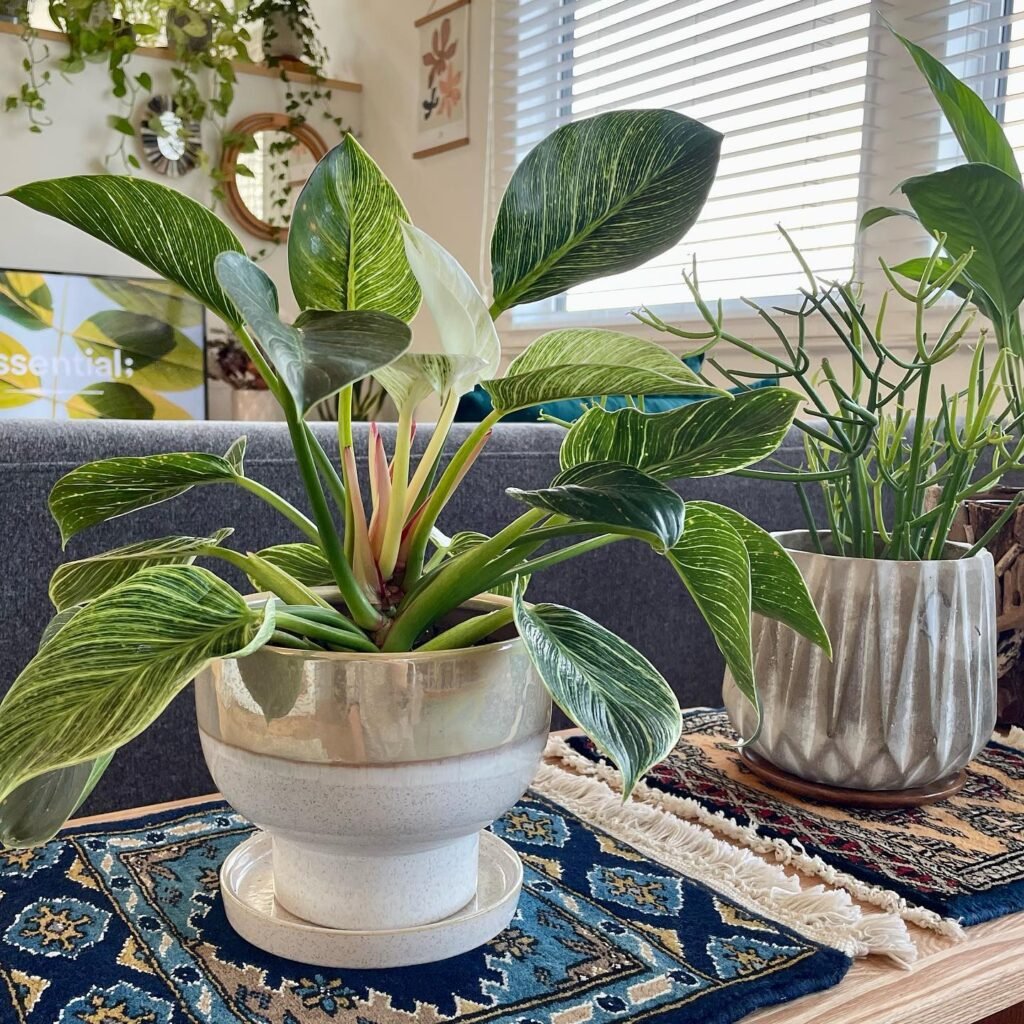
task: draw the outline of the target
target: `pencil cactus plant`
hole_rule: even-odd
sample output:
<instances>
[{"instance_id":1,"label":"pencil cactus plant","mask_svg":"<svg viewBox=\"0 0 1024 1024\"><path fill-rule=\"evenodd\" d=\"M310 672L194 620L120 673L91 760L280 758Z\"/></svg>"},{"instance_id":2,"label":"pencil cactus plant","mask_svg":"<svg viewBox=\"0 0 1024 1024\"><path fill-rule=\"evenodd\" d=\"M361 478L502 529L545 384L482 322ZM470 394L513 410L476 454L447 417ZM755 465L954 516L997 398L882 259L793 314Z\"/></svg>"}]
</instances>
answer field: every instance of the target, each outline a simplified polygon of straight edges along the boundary
<instances>
[{"instance_id":1,"label":"pencil cactus plant","mask_svg":"<svg viewBox=\"0 0 1024 1024\"><path fill-rule=\"evenodd\" d=\"M827 649L828 639L794 565L767 534L735 512L709 502L682 501L670 481L728 473L771 454L788 430L800 398L778 387L735 398L712 388L667 350L647 340L608 330L568 328L542 335L499 374L500 346L493 320L505 310L638 265L676 242L697 219L717 167L720 136L700 123L668 110L614 112L561 128L530 153L511 177L490 242L494 298L489 307L466 272L439 244L412 224L398 194L351 135L318 165L298 199L288 240L290 284L302 312L292 324L281 319L275 286L215 215L171 189L123 176L75 177L27 184L8 193L17 201L81 228L182 286L231 326L282 407L308 500L308 515L245 474L243 438L222 456L196 452L97 461L68 473L54 486L49 505L66 543L87 527L203 486L229 483L276 508L290 537L259 553L230 548L228 527L209 537L169 536L65 564L53 577L51 592L58 613L34 656L0 706L0 840L21 846L48 838L80 803L117 749L146 727L206 662L272 644L308 650L313 658L331 651L401 652L469 647L513 622L556 701L622 769L626 788L673 747L680 728L679 704L666 681L644 657L597 623L570 608L522 600L527 577L599 546L633 539L668 557L705 617L737 680L753 701L750 611L777 617ZM439 534L438 517L503 416L542 401L607 394L699 396L706 399L668 413L648 415L638 406L578 427L562 452L563 469L546 489L508 491L526 510L493 537ZM377 430L371 431L367 477L360 480L351 424L351 387L370 374L388 391L398 410L398 432L390 457ZM495 406L446 463L442 456L459 397L481 381ZM326 452L303 418L314 404L338 394L339 462ZM436 321L444 349L432 354L409 353L410 322L423 300ZM449 625L449 616L470 597L503 587L515 590L507 608ZM413 465L411 439L421 405L436 394L442 410L422 457ZM265 596L247 599L196 560L240 567ZM640 467L629 464L637 447L649 454ZM368 485L372 514L365 516L362 486Z\"/></svg>"}]
</instances>

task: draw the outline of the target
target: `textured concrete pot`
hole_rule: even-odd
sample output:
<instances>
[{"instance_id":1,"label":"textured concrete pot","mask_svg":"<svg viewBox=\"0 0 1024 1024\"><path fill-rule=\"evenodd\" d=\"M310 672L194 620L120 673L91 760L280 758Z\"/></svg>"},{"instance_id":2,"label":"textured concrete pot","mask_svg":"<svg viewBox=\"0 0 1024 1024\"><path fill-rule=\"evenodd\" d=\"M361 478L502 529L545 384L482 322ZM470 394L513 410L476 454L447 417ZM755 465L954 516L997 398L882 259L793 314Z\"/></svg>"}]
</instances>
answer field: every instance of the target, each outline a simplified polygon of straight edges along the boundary
<instances>
[{"instance_id":1,"label":"textured concrete pot","mask_svg":"<svg viewBox=\"0 0 1024 1024\"><path fill-rule=\"evenodd\" d=\"M403 929L442 920L464 907L476 895L479 832L518 801L537 771L550 723L551 702L518 637L465 650L389 655L300 652L266 648L244 659L215 661L196 681L197 716L204 753L215 783L233 807L272 836L274 888L277 901L290 913L321 926L351 930ZM467 604L472 611L493 608L491 598Z\"/></svg>"},{"instance_id":2,"label":"textured concrete pot","mask_svg":"<svg viewBox=\"0 0 1024 1024\"><path fill-rule=\"evenodd\" d=\"M948 544L948 558L921 563L838 557L814 553L805 530L773 535L794 556L833 643L833 660L786 626L754 616L755 675L763 704L763 728L751 749L791 775L826 785L863 790L906 790L925 786L955 774L973 758L990 738L996 717L995 604L993 562L987 550L963 560L967 545ZM727 672L723 697L734 726L742 736L754 732L755 715Z\"/></svg>"}]
</instances>

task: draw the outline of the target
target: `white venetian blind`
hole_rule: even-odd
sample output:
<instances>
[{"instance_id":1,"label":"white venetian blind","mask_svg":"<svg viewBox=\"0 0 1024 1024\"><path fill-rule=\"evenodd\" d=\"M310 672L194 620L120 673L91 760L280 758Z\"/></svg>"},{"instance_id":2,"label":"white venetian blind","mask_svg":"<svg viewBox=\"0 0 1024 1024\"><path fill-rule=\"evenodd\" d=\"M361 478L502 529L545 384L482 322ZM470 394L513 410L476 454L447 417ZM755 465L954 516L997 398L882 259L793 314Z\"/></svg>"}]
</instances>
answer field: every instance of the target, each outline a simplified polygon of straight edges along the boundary
<instances>
[{"instance_id":1,"label":"white venetian blind","mask_svg":"<svg viewBox=\"0 0 1024 1024\"><path fill-rule=\"evenodd\" d=\"M636 270L579 287L545 307L547 314L561 310L581 318L613 315L640 305L677 306L687 302L679 268L697 253L703 291L708 298L771 297L792 294L799 280L796 266L775 226L784 223L821 273L844 274L852 264L861 189L863 140L867 115L872 3L860 0L495 0L493 164L493 197L496 206L507 178L528 150L560 124L611 109L667 106L707 123L725 135L717 179L699 222L679 245Z\"/></svg>"}]
</instances>

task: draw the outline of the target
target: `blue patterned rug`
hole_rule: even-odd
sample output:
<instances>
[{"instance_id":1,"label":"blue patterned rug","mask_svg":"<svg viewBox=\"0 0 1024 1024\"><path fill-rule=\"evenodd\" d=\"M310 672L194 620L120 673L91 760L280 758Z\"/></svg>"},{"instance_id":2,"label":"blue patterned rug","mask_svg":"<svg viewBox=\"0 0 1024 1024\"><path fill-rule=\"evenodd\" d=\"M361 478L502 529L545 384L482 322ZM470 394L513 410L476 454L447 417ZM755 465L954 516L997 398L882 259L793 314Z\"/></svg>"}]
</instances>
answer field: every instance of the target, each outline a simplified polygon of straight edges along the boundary
<instances>
[{"instance_id":1,"label":"blue patterned rug","mask_svg":"<svg viewBox=\"0 0 1024 1024\"><path fill-rule=\"evenodd\" d=\"M632 1020L725 1024L763 1007L833 986L843 978L851 959L641 855L621 839L588 826L560 806L531 793L493 827L524 858L526 883L513 925L483 948L437 964L384 971L341 970L302 966L263 953L232 933L218 892L218 870L227 853L250 833L251 826L221 802L119 822L68 829L59 840L31 851L0 851L0 1023L5 1024L395 1024L486 1021L502 1024L577 1024Z\"/></svg>"}]
</instances>

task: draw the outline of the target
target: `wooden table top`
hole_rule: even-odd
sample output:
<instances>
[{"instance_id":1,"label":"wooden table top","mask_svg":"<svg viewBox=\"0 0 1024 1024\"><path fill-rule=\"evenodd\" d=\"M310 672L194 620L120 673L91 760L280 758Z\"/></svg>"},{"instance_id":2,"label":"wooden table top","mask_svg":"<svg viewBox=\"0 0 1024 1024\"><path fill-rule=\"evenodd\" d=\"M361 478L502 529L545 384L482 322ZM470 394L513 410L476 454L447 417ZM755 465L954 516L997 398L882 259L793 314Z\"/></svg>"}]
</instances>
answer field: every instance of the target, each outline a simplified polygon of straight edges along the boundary
<instances>
[{"instance_id":1,"label":"wooden table top","mask_svg":"<svg viewBox=\"0 0 1024 1024\"><path fill-rule=\"evenodd\" d=\"M1024 1024L1024 912L967 929L967 941L956 943L910 926L921 953L918 960L909 970L900 968L887 959L874 956L856 960L843 982L831 989L755 1013L744 1019L744 1024L982 1024ZM186 807L220 797L217 793L72 820L69 826L116 821L154 812ZM808 885L817 884L817 880L800 878Z\"/></svg>"}]
</instances>

